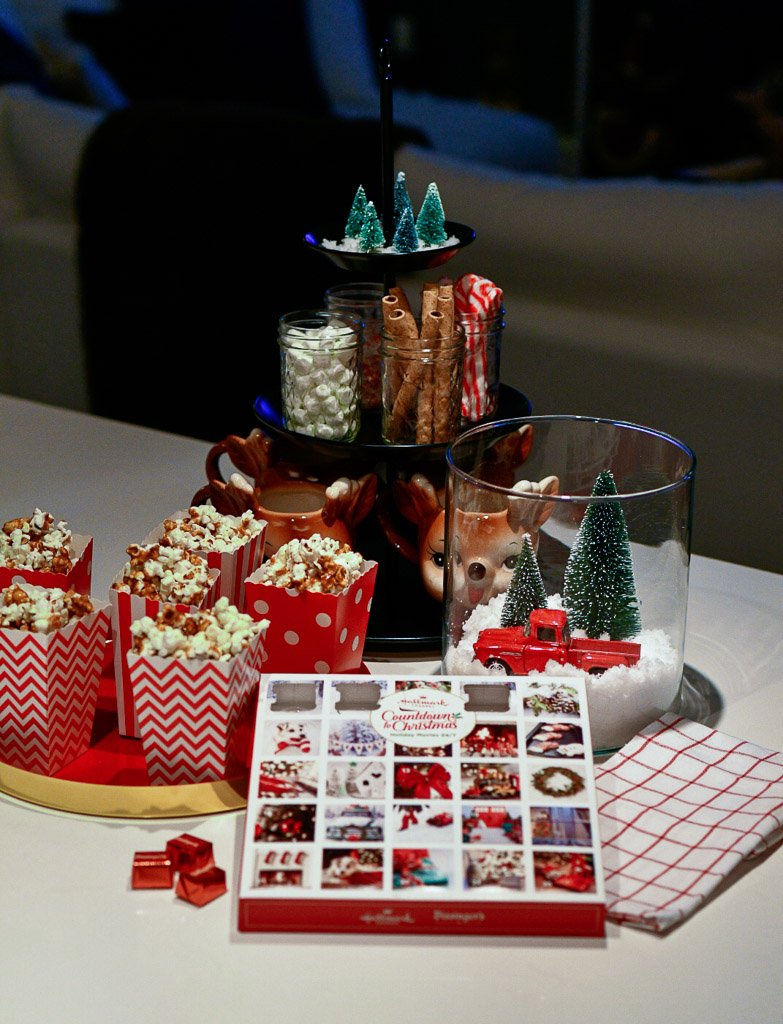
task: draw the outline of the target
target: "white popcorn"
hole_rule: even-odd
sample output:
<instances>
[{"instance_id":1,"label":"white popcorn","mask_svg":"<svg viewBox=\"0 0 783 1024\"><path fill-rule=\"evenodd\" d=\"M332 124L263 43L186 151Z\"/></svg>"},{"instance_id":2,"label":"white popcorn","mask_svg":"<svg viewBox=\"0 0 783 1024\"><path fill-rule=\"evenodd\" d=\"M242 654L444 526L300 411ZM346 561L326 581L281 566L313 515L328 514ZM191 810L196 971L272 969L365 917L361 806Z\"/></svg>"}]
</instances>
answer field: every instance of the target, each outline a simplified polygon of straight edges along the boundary
<instances>
[{"instance_id":1,"label":"white popcorn","mask_svg":"<svg viewBox=\"0 0 783 1024\"><path fill-rule=\"evenodd\" d=\"M176 547L191 551L210 550L226 553L236 550L263 530L265 523L256 519L250 509L239 516L223 515L210 505L200 505L189 508L187 519L181 520L165 520L164 525L165 531L160 543L164 546Z\"/></svg>"},{"instance_id":2,"label":"white popcorn","mask_svg":"<svg viewBox=\"0 0 783 1024\"><path fill-rule=\"evenodd\" d=\"M171 605L166 605L155 618L146 616L131 624L131 632L134 638L133 651L139 654L181 659L190 658L226 661L240 653L251 644L255 637L269 626L269 620L254 621L249 615L240 612L222 596L212 609L192 612L179 612Z\"/></svg>"},{"instance_id":3,"label":"white popcorn","mask_svg":"<svg viewBox=\"0 0 783 1024\"><path fill-rule=\"evenodd\" d=\"M72 568L71 531L63 520L55 525L50 514L36 508L28 519L20 518L5 523L0 531L0 563L20 568L40 570L50 570L65 574Z\"/></svg>"},{"instance_id":4,"label":"white popcorn","mask_svg":"<svg viewBox=\"0 0 783 1024\"><path fill-rule=\"evenodd\" d=\"M259 582L285 588L325 593L341 593L361 576L364 562L361 555L333 538L325 538L318 534L314 534L308 538L293 540L281 546L278 550L264 565L259 575Z\"/></svg>"},{"instance_id":5,"label":"white popcorn","mask_svg":"<svg viewBox=\"0 0 783 1024\"><path fill-rule=\"evenodd\" d=\"M79 618L89 614L94 610L90 598L73 590L64 591L58 588L47 589L24 585L13 584L0 592L0 627L40 633L48 633L64 627L74 618Z\"/></svg>"},{"instance_id":6,"label":"white popcorn","mask_svg":"<svg viewBox=\"0 0 783 1024\"><path fill-rule=\"evenodd\" d=\"M193 553L177 547L168 547L155 544L144 546L134 544L126 548L131 560L125 564L122 578L114 584L114 588L152 599L198 606L202 602L212 584L207 562Z\"/></svg>"}]
</instances>

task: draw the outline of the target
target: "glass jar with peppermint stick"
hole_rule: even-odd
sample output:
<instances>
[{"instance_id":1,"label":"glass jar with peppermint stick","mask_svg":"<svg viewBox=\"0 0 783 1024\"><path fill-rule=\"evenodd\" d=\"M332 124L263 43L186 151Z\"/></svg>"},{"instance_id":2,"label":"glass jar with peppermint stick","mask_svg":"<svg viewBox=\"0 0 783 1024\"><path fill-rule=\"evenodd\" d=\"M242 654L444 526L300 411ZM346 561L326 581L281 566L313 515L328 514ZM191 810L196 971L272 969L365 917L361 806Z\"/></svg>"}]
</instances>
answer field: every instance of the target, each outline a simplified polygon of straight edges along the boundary
<instances>
[{"instance_id":1,"label":"glass jar with peppermint stick","mask_svg":"<svg viewBox=\"0 0 783 1024\"><path fill-rule=\"evenodd\" d=\"M301 310L285 314L279 321L278 338L281 354L281 393L283 418L286 429L326 440L352 441L359 431L361 406L361 360L362 322L348 315L328 310Z\"/></svg>"}]
</instances>

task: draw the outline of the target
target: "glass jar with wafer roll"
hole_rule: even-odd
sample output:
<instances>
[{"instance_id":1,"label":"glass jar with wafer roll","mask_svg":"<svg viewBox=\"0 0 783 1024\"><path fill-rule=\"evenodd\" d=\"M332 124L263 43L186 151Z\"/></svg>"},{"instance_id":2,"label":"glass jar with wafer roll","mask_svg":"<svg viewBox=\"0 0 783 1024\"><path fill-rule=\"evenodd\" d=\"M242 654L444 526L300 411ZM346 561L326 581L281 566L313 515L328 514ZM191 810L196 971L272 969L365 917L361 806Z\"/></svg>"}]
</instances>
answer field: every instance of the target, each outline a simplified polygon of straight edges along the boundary
<instances>
[{"instance_id":1,"label":"glass jar with wafer roll","mask_svg":"<svg viewBox=\"0 0 783 1024\"><path fill-rule=\"evenodd\" d=\"M415 318L402 289L394 288L384 299L384 328L381 335L382 379L382 434L385 443L413 445L446 444L458 434L460 423L465 347L465 330L454 318L452 285L425 284L423 291L421 320Z\"/></svg>"}]
</instances>

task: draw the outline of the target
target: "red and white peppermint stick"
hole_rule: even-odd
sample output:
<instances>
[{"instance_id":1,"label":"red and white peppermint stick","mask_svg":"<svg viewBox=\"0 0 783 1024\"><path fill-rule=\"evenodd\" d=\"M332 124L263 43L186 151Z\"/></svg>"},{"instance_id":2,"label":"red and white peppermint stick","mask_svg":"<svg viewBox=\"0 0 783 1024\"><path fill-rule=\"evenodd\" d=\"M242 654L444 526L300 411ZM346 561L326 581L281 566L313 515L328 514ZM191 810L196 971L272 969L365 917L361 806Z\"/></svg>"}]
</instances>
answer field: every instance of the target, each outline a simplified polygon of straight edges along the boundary
<instances>
[{"instance_id":1,"label":"red and white peppermint stick","mask_svg":"<svg viewBox=\"0 0 783 1024\"><path fill-rule=\"evenodd\" d=\"M487 379L488 368L485 331L481 329L481 324L493 320L501 313L503 306L503 293L501 288L488 279L472 273L465 273L454 283L455 318L466 322L466 349L462 403L462 416L472 422L478 422L489 412L490 384L495 383Z\"/></svg>"}]
</instances>

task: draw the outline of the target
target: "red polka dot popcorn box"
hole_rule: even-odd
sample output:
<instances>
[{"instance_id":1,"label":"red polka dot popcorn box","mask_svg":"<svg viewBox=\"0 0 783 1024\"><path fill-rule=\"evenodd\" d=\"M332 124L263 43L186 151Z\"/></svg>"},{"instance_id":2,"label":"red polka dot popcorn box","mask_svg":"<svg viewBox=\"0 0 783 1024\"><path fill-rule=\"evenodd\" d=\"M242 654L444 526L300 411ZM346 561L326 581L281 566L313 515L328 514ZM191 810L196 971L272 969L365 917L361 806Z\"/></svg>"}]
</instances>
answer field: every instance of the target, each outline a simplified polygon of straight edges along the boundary
<instances>
[{"instance_id":1,"label":"red polka dot popcorn box","mask_svg":"<svg viewBox=\"0 0 783 1024\"><path fill-rule=\"evenodd\" d=\"M89 746L97 702L100 674L109 627L108 604L75 592L13 584L0 592L0 759L14 767L44 775L52 775L86 752Z\"/></svg>"},{"instance_id":2,"label":"red polka dot popcorn box","mask_svg":"<svg viewBox=\"0 0 783 1024\"><path fill-rule=\"evenodd\" d=\"M111 617L119 734L140 739L141 732L135 706L127 658L132 646L131 624L145 617L155 617L165 605L172 605L179 613L209 607L216 602L215 586L220 572L209 568L205 559L183 549L163 547L156 543L142 545L132 544L126 549L131 559L113 581L110 591Z\"/></svg>"},{"instance_id":3,"label":"red polka dot popcorn box","mask_svg":"<svg viewBox=\"0 0 783 1024\"><path fill-rule=\"evenodd\" d=\"M65 521L55 522L52 515L37 508L29 518L20 517L6 522L0 530L0 587L4 588L18 582L45 588L72 589L89 597L91 590L91 581L93 541L91 536L73 534Z\"/></svg>"},{"instance_id":4,"label":"red polka dot popcorn box","mask_svg":"<svg viewBox=\"0 0 783 1024\"><path fill-rule=\"evenodd\" d=\"M266 643L268 659L264 667L265 671L305 672L350 672L360 669L377 571L377 562L364 560L361 555L331 539L315 535L305 540L295 540L283 545L271 559L245 581L249 613L256 618L268 618L270 622Z\"/></svg>"},{"instance_id":5,"label":"red polka dot popcorn box","mask_svg":"<svg viewBox=\"0 0 783 1024\"><path fill-rule=\"evenodd\" d=\"M134 648L126 657L147 769L151 785L176 785L209 782L245 774L251 742L258 684L265 655L263 638L269 622L255 621L220 597L213 608L183 611L167 604L154 618L149 616L136 621L131 628Z\"/></svg>"}]
</instances>

